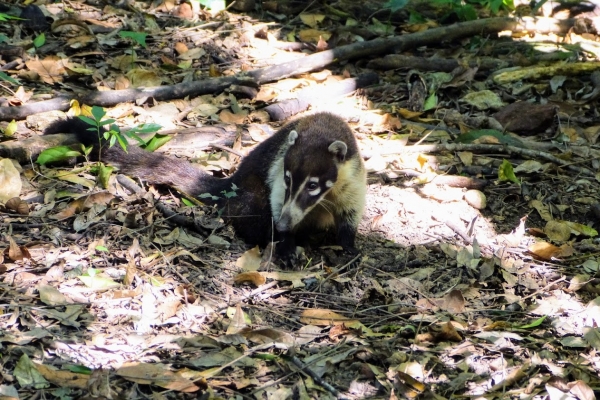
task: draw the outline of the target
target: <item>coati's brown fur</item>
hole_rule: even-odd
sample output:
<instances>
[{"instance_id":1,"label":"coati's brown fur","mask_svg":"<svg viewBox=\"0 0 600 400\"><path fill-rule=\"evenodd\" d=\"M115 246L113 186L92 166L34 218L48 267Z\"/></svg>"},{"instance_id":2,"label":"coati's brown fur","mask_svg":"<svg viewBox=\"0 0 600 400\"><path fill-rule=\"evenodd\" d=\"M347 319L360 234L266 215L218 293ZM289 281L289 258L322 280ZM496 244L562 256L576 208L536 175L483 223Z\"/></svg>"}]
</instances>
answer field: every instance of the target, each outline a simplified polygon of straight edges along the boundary
<instances>
[{"instance_id":1,"label":"coati's brown fur","mask_svg":"<svg viewBox=\"0 0 600 400\"><path fill-rule=\"evenodd\" d=\"M166 184L192 196L209 193L220 198L216 200L202 198L203 202L216 205L224 210L223 215L233 226L239 236L248 244L264 246L273 239L280 242L277 247L278 253L285 255L295 250L295 236L316 229L336 228L338 244L347 250L354 250L354 240L365 202L366 184L366 173L352 131L342 119L330 113L317 113L289 123L256 147L243 159L232 176L220 179L205 172L184 161L157 153L152 153L131 145L126 153L117 145L109 148L104 141L101 151L102 161L119 167L122 173L156 184ZM74 133L83 144L95 146L96 158L98 147L96 134L88 131L90 126L76 117L57 121L48 127L44 133ZM228 199L221 195L223 191L231 192L233 183L237 188L237 196Z\"/></svg>"}]
</instances>

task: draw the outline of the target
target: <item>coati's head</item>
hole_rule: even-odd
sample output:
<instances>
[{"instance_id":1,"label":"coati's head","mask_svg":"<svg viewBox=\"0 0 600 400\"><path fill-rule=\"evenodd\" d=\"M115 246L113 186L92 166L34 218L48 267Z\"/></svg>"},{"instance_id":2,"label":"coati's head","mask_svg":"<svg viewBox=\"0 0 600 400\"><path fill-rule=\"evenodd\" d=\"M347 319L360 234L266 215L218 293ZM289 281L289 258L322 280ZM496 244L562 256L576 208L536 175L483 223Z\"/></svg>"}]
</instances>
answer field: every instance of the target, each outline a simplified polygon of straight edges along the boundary
<instances>
[{"instance_id":1,"label":"coati's head","mask_svg":"<svg viewBox=\"0 0 600 400\"><path fill-rule=\"evenodd\" d=\"M335 186L338 181L338 170L346 161L348 157L356 155L356 148L354 142L350 143L352 154L349 154L349 147L344 138L352 134L348 127L343 128L349 130L342 135L333 135L329 132L317 133L309 131L303 131L299 129L290 131L288 138L289 147L284 158L284 172L285 198L279 219L276 219L276 227L279 232L286 232L293 231L312 209L319 205L327 208L325 197ZM335 129L341 129L338 124Z\"/></svg>"}]
</instances>

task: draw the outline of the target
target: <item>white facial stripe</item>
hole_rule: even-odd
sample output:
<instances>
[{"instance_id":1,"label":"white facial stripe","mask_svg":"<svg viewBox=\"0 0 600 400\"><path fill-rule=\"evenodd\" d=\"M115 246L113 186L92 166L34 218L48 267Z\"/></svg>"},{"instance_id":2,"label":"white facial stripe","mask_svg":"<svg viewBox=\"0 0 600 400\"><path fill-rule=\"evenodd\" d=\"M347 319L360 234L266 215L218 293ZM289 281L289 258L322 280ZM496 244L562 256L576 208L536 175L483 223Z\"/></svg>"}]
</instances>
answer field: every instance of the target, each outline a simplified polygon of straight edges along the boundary
<instances>
[{"instance_id":1,"label":"white facial stripe","mask_svg":"<svg viewBox=\"0 0 600 400\"><path fill-rule=\"evenodd\" d=\"M319 178L317 177L312 177L307 181L311 182L315 182L317 183L319 182Z\"/></svg>"},{"instance_id":2,"label":"white facial stripe","mask_svg":"<svg viewBox=\"0 0 600 400\"><path fill-rule=\"evenodd\" d=\"M334 186L334 182L330 181L332 180L327 180L326 183L326 187L330 188Z\"/></svg>"}]
</instances>

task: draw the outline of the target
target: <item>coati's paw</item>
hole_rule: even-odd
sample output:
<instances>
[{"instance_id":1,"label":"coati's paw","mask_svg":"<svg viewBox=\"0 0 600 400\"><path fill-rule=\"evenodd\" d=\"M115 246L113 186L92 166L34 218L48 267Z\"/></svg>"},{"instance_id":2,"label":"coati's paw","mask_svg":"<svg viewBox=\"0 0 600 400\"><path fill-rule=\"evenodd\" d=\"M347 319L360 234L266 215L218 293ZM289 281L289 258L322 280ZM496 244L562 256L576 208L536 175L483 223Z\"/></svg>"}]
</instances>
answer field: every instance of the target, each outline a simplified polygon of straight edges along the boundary
<instances>
[{"instance_id":1,"label":"coati's paw","mask_svg":"<svg viewBox=\"0 0 600 400\"><path fill-rule=\"evenodd\" d=\"M342 247L344 253L347 254L351 256L355 256L360 254L360 250L353 246L344 246L346 247Z\"/></svg>"}]
</instances>

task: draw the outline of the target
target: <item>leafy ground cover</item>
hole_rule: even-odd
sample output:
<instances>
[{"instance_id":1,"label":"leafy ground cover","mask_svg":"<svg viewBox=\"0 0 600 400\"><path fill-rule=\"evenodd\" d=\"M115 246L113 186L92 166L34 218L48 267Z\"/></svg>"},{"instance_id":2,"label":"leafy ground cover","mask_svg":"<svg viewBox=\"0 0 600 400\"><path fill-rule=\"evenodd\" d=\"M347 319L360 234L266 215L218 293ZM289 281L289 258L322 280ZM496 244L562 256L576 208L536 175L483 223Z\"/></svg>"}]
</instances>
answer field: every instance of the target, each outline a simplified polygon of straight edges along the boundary
<instances>
[{"instance_id":1,"label":"leafy ground cover","mask_svg":"<svg viewBox=\"0 0 600 400\"><path fill-rule=\"evenodd\" d=\"M327 4L244 1L217 13L197 5L141 2L124 7L89 2L48 4L3 10L4 16L27 16L0 26L7 46L2 53L4 137L0 147L1 208L0 392L4 398L342 398L472 398L593 399L600 391L600 345L598 151L600 85L594 4L523 4L512 10L484 1L466 8L455 2L332 2ZM155 188L117 174L97 174L97 164L41 165L34 163L43 148L73 143L69 135L39 136L49 121L99 105L122 127L158 122L173 138L158 150L189 159L222 177L234 171L241 156L277 128L286 115L307 110L331 110L346 119L355 131L369 172L367 205L358 236L359 256L350 259L324 237L315 237L294 269L281 269L269 249L248 248L221 219L219 210L191 203L167 188ZM451 24L474 13L480 19Z\"/></svg>"}]
</instances>

